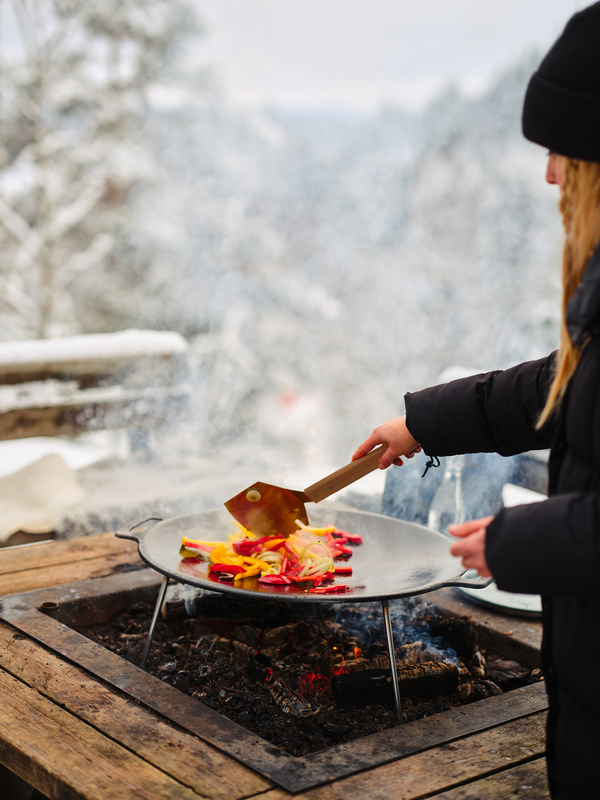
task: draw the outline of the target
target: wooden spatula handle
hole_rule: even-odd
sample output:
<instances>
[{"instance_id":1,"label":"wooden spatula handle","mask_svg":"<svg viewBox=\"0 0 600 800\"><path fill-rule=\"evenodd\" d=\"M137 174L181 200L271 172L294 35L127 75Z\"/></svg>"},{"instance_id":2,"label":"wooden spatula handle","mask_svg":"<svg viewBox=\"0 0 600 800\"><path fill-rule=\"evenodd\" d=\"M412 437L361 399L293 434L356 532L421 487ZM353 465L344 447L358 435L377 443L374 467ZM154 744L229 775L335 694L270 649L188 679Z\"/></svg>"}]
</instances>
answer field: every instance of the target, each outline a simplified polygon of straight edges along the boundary
<instances>
[{"instance_id":1,"label":"wooden spatula handle","mask_svg":"<svg viewBox=\"0 0 600 800\"><path fill-rule=\"evenodd\" d=\"M343 467L305 489L305 493L311 501L318 502L324 499L368 474L377 468L379 458L387 450L387 445L383 444L362 457Z\"/></svg>"}]
</instances>

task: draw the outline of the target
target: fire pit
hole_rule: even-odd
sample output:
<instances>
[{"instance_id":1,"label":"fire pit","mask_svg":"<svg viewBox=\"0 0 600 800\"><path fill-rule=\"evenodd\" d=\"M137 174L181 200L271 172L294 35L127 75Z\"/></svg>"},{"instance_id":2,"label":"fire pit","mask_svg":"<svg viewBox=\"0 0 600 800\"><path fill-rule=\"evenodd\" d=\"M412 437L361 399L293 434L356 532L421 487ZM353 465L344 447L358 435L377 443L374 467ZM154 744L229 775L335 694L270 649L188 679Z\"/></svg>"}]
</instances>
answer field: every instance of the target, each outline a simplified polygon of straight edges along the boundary
<instances>
[{"instance_id":1,"label":"fire pit","mask_svg":"<svg viewBox=\"0 0 600 800\"><path fill-rule=\"evenodd\" d=\"M346 582L345 591L337 593L340 602L377 600L381 602L392 689L397 720L402 721L401 700L389 606L390 598L417 596L443 586L484 587L491 581L462 575L457 560L449 556L447 538L423 526L377 514L319 506L310 510L310 524L321 528L331 526L342 531L348 531L366 545L356 548L352 560L356 567ZM115 535L137 541L140 555L147 564L165 576L157 600L141 662L145 666L152 642L156 622L170 578L194 586L246 598L252 602L276 596L291 604L316 602L325 598L316 598L311 592L321 592L321 588L308 590L301 585L263 586L260 580L247 579L236 586L212 579L204 561L188 567L189 560L181 558L179 552L182 538L227 542L234 526L231 517L223 508L164 520L153 518L123 526Z\"/></svg>"},{"instance_id":2,"label":"fire pit","mask_svg":"<svg viewBox=\"0 0 600 800\"><path fill-rule=\"evenodd\" d=\"M202 592L196 597L185 587L177 586L159 619L147 671L292 754L301 756L395 726L396 722L382 613L377 604L291 606L276 600L265 603ZM537 682L541 672L478 648L473 624L469 616L443 616L420 598L392 603L398 674L403 703L403 723ZM137 602L108 622L78 630L135 664L139 662L152 610L148 604Z\"/></svg>"},{"instance_id":3,"label":"fire pit","mask_svg":"<svg viewBox=\"0 0 600 800\"><path fill-rule=\"evenodd\" d=\"M134 604L153 605L159 586L159 577L153 571L144 569L95 580L3 598L0 615L8 622L102 679L119 691L125 693L245 764L289 791L295 792L424 750L506 722L530 715L546 706L543 684L538 683L386 730L300 757L294 756L230 720L167 682L146 673L98 643L83 636L74 629L106 624L112 618L127 611ZM489 615L475 608L471 610L480 647L510 658L517 658L527 667L533 668L538 664L536 642L531 643L531 626L511 619L508 630L505 618L499 617L497 626L488 624ZM450 615L456 616L468 609L465 604L449 595ZM199 618L178 617L178 608L171 608L175 624L195 625ZM157 629L157 649L161 639L162 618ZM164 665L163 654L157 650L157 660ZM217 636L227 638L223 629ZM288 717L293 725L299 720ZM437 610L445 611L443 602ZM358 716L361 708L351 712Z\"/></svg>"}]
</instances>

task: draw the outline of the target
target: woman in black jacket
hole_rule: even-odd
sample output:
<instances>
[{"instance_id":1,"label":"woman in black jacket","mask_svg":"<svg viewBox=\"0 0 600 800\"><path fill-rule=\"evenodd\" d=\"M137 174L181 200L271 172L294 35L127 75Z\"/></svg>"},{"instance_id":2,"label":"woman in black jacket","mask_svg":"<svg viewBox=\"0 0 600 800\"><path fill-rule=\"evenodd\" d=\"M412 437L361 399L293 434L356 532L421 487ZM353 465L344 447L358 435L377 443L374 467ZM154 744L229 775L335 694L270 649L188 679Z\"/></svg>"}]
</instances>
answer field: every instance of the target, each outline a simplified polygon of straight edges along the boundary
<instances>
[{"instance_id":1,"label":"woman in black jacket","mask_svg":"<svg viewBox=\"0 0 600 800\"><path fill-rule=\"evenodd\" d=\"M356 459L381 443L389 445L378 465L383 469L422 449L428 456L447 456L461 453L496 452L504 456L550 447L549 498L544 502L504 509L498 515L449 527L456 539L450 550L468 568L476 568L482 576L493 575L500 590L543 595L542 665L548 692L547 761L550 787L553 798L579 800L600 796L600 467L600 2L574 15L529 82L523 110L523 132L527 138L550 149L546 179L560 187L560 204L566 235L563 257L563 314L560 349L548 357L503 371L474 376L406 395L406 416L384 423L354 453Z\"/></svg>"}]
</instances>

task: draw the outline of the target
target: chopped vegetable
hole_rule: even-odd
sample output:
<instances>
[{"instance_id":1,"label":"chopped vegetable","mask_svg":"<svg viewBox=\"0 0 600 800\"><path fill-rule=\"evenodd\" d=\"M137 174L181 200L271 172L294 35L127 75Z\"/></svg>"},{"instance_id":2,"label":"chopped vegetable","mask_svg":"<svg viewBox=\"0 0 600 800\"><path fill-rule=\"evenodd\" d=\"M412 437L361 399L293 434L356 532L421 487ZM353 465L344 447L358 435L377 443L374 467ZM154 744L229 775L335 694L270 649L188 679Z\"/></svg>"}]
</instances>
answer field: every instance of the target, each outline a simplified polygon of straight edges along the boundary
<instances>
[{"instance_id":1,"label":"chopped vegetable","mask_svg":"<svg viewBox=\"0 0 600 800\"><path fill-rule=\"evenodd\" d=\"M258 579L259 584L260 583L280 585L290 584L293 582L291 578L286 575L282 575L267 574Z\"/></svg>"},{"instance_id":2,"label":"chopped vegetable","mask_svg":"<svg viewBox=\"0 0 600 800\"><path fill-rule=\"evenodd\" d=\"M209 572L220 573L231 573L234 575L245 571L245 567L231 564L212 564L209 568Z\"/></svg>"},{"instance_id":3,"label":"chopped vegetable","mask_svg":"<svg viewBox=\"0 0 600 800\"><path fill-rule=\"evenodd\" d=\"M337 566L333 569L335 569L335 574L338 575L346 575L351 576L353 572L353 571L352 567L348 566Z\"/></svg>"},{"instance_id":4,"label":"chopped vegetable","mask_svg":"<svg viewBox=\"0 0 600 800\"><path fill-rule=\"evenodd\" d=\"M347 584L339 584L335 585L326 587L315 587L309 590L309 593L316 594L328 594L345 592L347 589Z\"/></svg>"},{"instance_id":5,"label":"chopped vegetable","mask_svg":"<svg viewBox=\"0 0 600 800\"><path fill-rule=\"evenodd\" d=\"M352 548L346 544L362 544L360 535L338 530L333 526L313 528L298 521L298 531L286 538L277 535L257 537L236 522L239 531L229 535L229 542L211 542L197 541L184 537L180 551L182 558L201 560L209 562L209 571L221 580L232 580L237 584L247 578L258 577L258 582L269 585L288 585L294 583L312 583L311 593L328 594L347 591L347 584L319 585L325 582L334 581L338 575L352 575L352 567L334 564L335 559L352 555Z\"/></svg>"},{"instance_id":6,"label":"chopped vegetable","mask_svg":"<svg viewBox=\"0 0 600 800\"><path fill-rule=\"evenodd\" d=\"M193 540L183 537L182 544L179 553L182 557L192 557L199 558L205 561L209 560L212 550L220 543L214 542L206 542Z\"/></svg>"}]
</instances>

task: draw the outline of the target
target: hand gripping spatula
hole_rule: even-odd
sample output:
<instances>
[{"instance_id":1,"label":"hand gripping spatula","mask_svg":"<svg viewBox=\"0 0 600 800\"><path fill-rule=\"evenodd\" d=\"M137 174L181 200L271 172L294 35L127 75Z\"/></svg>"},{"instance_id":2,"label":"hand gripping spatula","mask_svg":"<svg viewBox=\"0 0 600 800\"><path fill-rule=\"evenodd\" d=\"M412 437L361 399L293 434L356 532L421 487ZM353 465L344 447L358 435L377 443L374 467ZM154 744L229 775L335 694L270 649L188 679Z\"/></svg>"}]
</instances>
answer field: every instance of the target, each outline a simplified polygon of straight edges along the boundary
<instances>
[{"instance_id":1,"label":"hand gripping spatula","mask_svg":"<svg viewBox=\"0 0 600 800\"><path fill-rule=\"evenodd\" d=\"M270 535L288 536L299 528L294 521L299 520L308 526L305 502L319 502L371 472L376 468L380 457L387 449L386 444L379 447L315 483L302 491L291 490L260 482L255 483L226 502L225 506L236 520L253 533L263 536Z\"/></svg>"}]
</instances>

